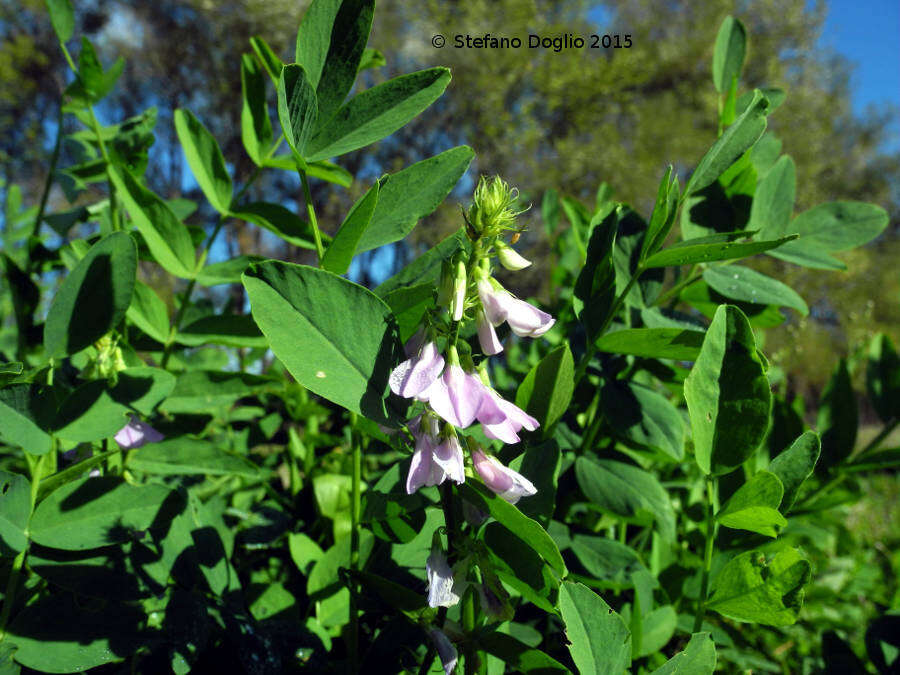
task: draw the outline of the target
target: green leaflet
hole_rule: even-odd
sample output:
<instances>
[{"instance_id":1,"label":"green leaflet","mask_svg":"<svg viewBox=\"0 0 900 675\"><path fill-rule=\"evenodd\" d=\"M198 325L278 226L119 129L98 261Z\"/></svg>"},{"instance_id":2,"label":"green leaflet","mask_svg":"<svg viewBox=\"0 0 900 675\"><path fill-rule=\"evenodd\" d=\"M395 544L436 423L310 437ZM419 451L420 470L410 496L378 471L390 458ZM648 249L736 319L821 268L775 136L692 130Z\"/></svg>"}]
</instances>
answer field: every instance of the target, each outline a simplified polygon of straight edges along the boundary
<instances>
[{"instance_id":1,"label":"green leaflet","mask_svg":"<svg viewBox=\"0 0 900 675\"><path fill-rule=\"evenodd\" d=\"M213 136L199 120L188 110L179 109L174 112L174 125L188 164L198 184L209 202L222 215L228 214L231 204L233 187L231 177L225 165L225 161L218 144Z\"/></svg>"},{"instance_id":2,"label":"green leaflet","mask_svg":"<svg viewBox=\"0 0 900 675\"><path fill-rule=\"evenodd\" d=\"M9 625L9 639L16 646L15 659L17 663L41 672L52 673L82 672L101 665L124 660L151 641L153 633L146 628L147 614L134 604L107 603L101 608L83 606L71 593L60 593L41 598L21 611Z\"/></svg>"},{"instance_id":3,"label":"green leaflet","mask_svg":"<svg viewBox=\"0 0 900 675\"><path fill-rule=\"evenodd\" d=\"M327 122L343 102L353 86L371 29L375 4L374 0L343 0L334 18L333 26L329 27L330 41L321 72L315 86L318 103L318 115L320 124ZM303 50L301 43L302 24L298 34L297 50Z\"/></svg>"},{"instance_id":4,"label":"green leaflet","mask_svg":"<svg viewBox=\"0 0 900 675\"><path fill-rule=\"evenodd\" d=\"M820 398L817 420L817 428L821 438L822 450L818 467L823 470L828 469L842 462L852 453L856 443L859 421L859 416L855 392L853 390L846 359L841 358L835 368Z\"/></svg>"},{"instance_id":5,"label":"green leaflet","mask_svg":"<svg viewBox=\"0 0 900 675\"><path fill-rule=\"evenodd\" d=\"M721 508L716 515L716 519L724 526L732 528L746 530L772 537L777 537L780 528L787 526L787 520L779 513L778 508L782 501L784 490L782 483L776 474L766 471L761 471L753 476L737 490Z\"/></svg>"},{"instance_id":6,"label":"green leaflet","mask_svg":"<svg viewBox=\"0 0 900 675\"><path fill-rule=\"evenodd\" d=\"M127 466L131 469L150 474L167 475L238 475L257 479L261 474L260 469L245 458L225 452L215 444L208 441L181 436L167 439L130 451L127 457Z\"/></svg>"},{"instance_id":7,"label":"green leaflet","mask_svg":"<svg viewBox=\"0 0 900 675\"><path fill-rule=\"evenodd\" d=\"M131 302L136 277L137 251L133 240L128 234L119 232L111 234L97 242L66 278L53 300L48 314L44 332L44 342L49 356L60 356L76 353L87 347L118 325L124 317Z\"/></svg>"},{"instance_id":8,"label":"green leaflet","mask_svg":"<svg viewBox=\"0 0 900 675\"><path fill-rule=\"evenodd\" d=\"M631 665L631 636L622 618L610 608L604 600L584 585L565 581L561 586L559 607L566 629L570 654L581 675L600 673L621 673Z\"/></svg>"},{"instance_id":9,"label":"green leaflet","mask_svg":"<svg viewBox=\"0 0 900 675\"><path fill-rule=\"evenodd\" d=\"M722 93L728 91L734 80L739 79L744 60L746 49L746 31L741 21L731 16L727 16L723 21L718 31L714 49L712 67L713 81L718 92Z\"/></svg>"},{"instance_id":10,"label":"green leaflet","mask_svg":"<svg viewBox=\"0 0 900 675\"><path fill-rule=\"evenodd\" d=\"M693 634L684 649L678 653L657 669L653 671L652 675L711 675L715 671L716 659L715 645L709 633L702 632Z\"/></svg>"},{"instance_id":11,"label":"green leaflet","mask_svg":"<svg viewBox=\"0 0 900 675\"><path fill-rule=\"evenodd\" d=\"M295 64L284 66L281 71L277 86L278 104L278 115L286 141L297 157L303 158L307 142L315 127L318 113L317 108L316 94L302 67Z\"/></svg>"},{"instance_id":12,"label":"green leaflet","mask_svg":"<svg viewBox=\"0 0 900 675\"><path fill-rule=\"evenodd\" d=\"M675 537L675 514L668 494L654 475L638 467L613 460L592 460L580 456L575 462L575 472L578 485L591 502L603 511L614 514L626 521L642 525L653 524L665 540L670 541Z\"/></svg>"},{"instance_id":13,"label":"green leaflet","mask_svg":"<svg viewBox=\"0 0 900 675\"><path fill-rule=\"evenodd\" d=\"M549 353L525 376L518 388L515 401L517 406L523 409L538 420L544 430L551 426L561 417L568 407L574 391L574 362L568 344L564 342Z\"/></svg>"},{"instance_id":14,"label":"green leaflet","mask_svg":"<svg viewBox=\"0 0 900 675\"><path fill-rule=\"evenodd\" d=\"M241 139L247 154L257 166L261 166L273 143L273 130L267 106L264 74L258 62L250 54L243 54L241 63L242 106L241 115Z\"/></svg>"},{"instance_id":15,"label":"green leaflet","mask_svg":"<svg viewBox=\"0 0 900 675\"><path fill-rule=\"evenodd\" d=\"M756 237L761 240L772 240L784 235L792 215L796 191L796 169L792 158L784 154L758 183L753 197L747 229L757 231Z\"/></svg>"},{"instance_id":16,"label":"green leaflet","mask_svg":"<svg viewBox=\"0 0 900 675\"><path fill-rule=\"evenodd\" d=\"M311 227L292 211L281 205L269 202L251 202L236 207L231 215L269 230L292 245L311 250L316 250ZM208 274L209 268L204 268L199 275ZM233 262L229 261L221 264L228 264Z\"/></svg>"},{"instance_id":17,"label":"green leaflet","mask_svg":"<svg viewBox=\"0 0 900 675\"><path fill-rule=\"evenodd\" d=\"M884 333L879 333L873 339L870 345L866 379L868 394L879 416L883 422L888 423L894 418L900 418L900 358L889 336Z\"/></svg>"},{"instance_id":18,"label":"green leaflet","mask_svg":"<svg viewBox=\"0 0 900 675\"><path fill-rule=\"evenodd\" d=\"M680 413L666 398L648 387L632 382L611 381L604 384L601 390L600 404L604 416L613 423L613 432L635 445L639 447L658 451L677 461L683 459L685 430Z\"/></svg>"},{"instance_id":19,"label":"green leaflet","mask_svg":"<svg viewBox=\"0 0 900 675\"><path fill-rule=\"evenodd\" d=\"M31 537L35 542L44 546L68 550L83 550L128 541L136 530L145 530L158 518L165 520L167 503L175 496L166 486L154 484L137 486L126 483L116 476L82 479L62 486L51 493L36 508L30 524Z\"/></svg>"},{"instance_id":20,"label":"green leaflet","mask_svg":"<svg viewBox=\"0 0 900 675\"><path fill-rule=\"evenodd\" d=\"M707 268L703 273L703 279L713 290L730 299L746 302L787 307L793 308L805 316L809 313L808 306L798 293L785 284L744 266L736 265L725 265Z\"/></svg>"},{"instance_id":21,"label":"green leaflet","mask_svg":"<svg viewBox=\"0 0 900 675\"><path fill-rule=\"evenodd\" d=\"M645 268L650 268L712 262L716 261L743 258L777 248L797 238L793 235L769 241L753 241L741 242L732 240L744 233L736 232L735 233L723 234L684 240L657 252L644 262Z\"/></svg>"},{"instance_id":22,"label":"green leaflet","mask_svg":"<svg viewBox=\"0 0 900 675\"><path fill-rule=\"evenodd\" d=\"M444 68L433 68L395 78L361 93L342 106L335 114L308 142L303 154L306 161L315 161L338 156L373 143L394 132L420 113L442 94L450 80L450 72Z\"/></svg>"},{"instance_id":23,"label":"green leaflet","mask_svg":"<svg viewBox=\"0 0 900 675\"><path fill-rule=\"evenodd\" d=\"M514 534L532 549L558 573L563 576L568 572L559 550L550 536L539 523L524 515L514 506L492 492L482 484L475 481L467 481L459 487L461 495L468 501L480 509L488 513L509 531Z\"/></svg>"},{"instance_id":24,"label":"green leaflet","mask_svg":"<svg viewBox=\"0 0 900 675\"><path fill-rule=\"evenodd\" d=\"M821 444L818 435L812 431L806 431L794 441L791 445L772 460L768 468L774 474L781 480L784 490L784 494L779 507L781 512L787 514L796 500L801 486L812 473L820 454Z\"/></svg>"},{"instance_id":25,"label":"green leaflet","mask_svg":"<svg viewBox=\"0 0 900 675\"><path fill-rule=\"evenodd\" d=\"M129 320L147 335L159 342L164 343L168 340L170 327L167 307L153 289L140 281L136 281L130 305L127 310L126 315Z\"/></svg>"},{"instance_id":26,"label":"green leaflet","mask_svg":"<svg viewBox=\"0 0 900 675\"><path fill-rule=\"evenodd\" d=\"M697 463L705 473L722 474L738 466L757 449L767 430L772 399L764 364L758 353L752 331L746 317L734 306L722 305L718 309L705 337L700 354L684 384L684 394L690 415Z\"/></svg>"},{"instance_id":27,"label":"green leaflet","mask_svg":"<svg viewBox=\"0 0 900 675\"><path fill-rule=\"evenodd\" d=\"M253 316L276 355L299 382L321 396L380 423L396 425L399 418L395 404L388 399L387 377L402 353L395 321L388 307L367 289L326 271L305 266L269 261L252 266L243 276L243 283L250 299Z\"/></svg>"},{"instance_id":28,"label":"green leaflet","mask_svg":"<svg viewBox=\"0 0 900 675\"><path fill-rule=\"evenodd\" d=\"M196 264L195 249L188 230L172 211L170 207L155 194L138 183L136 179L127 171L120 171L111 165L108 169L109 177L129 214L143 237L152 255L161 266L173 275L188 279L194 277Z\"/></svg>"},{"instance_id":29,"label":"green leaflet","mask_svg":"<svg viewBox=\"0 0 900 675\"><path fill-rule=\"evenodd\" d=\"M25 476L0 470L0 552L5 556L24 550L27 544L26 532L31 514L31 486L29 481Z\"/></svg>"},{"instance_id":30,"label":"green leaflet","mask_svg":"<svg viewBox=\"0 0 900 675\"><path fill-rule=\"evenodd\" d=\"M698 330L675 328L644 328L640 329L625 329L606 333L595 342L596 348L600 351L621 354L628 354L652 358L662 358L693 361L697 358L704 339L704 333Z\"/></svg>"},{"instance_id":31,"label":"green leaflet","mask_svg":"<svg viewBox=\"0 0 900 675\"><path fill-rule=\"evenodd\" d=\"M46 420L39 418L46 415L47 402L40 394L36 387L26 384L16 384L0 389L0 437L6 443L21 447L31 454L40 455L46 454L51 449L51 440L49 435L44 429L49 427Z\"/></svg>"},{"instance_id":32,"label":"green leaflet","mask_svg":"<svg viewBox=\"0 0 900 675\"><path fill-rule=\"evenodd\" d=\"M368 227L362 234L356 248L356 254L405 238L419 220L434 212L452 190L469 166L474 156L473 150L467 146L459 146L414 164L380 181L378 201Z\"/></svg>"},{"instance_id":33,"label":"green leaflet","mask_svg":"<svg viewBox=\"0 0 900 675\"><path fill-rule=\"evenodd\" d=\"M730 560L712 582L712 595L707 605L724 616L742 622L753 622L773 626L791 625L796 621L799 610L802 605L805 584L810 580L811 565L796 549L786 548L777 552L770 561L762 551L754 550L743 553Z\"/></svg>"},{"instance_id":34,"label":"green leaflet","mask_svg":"<svg viewBox=\"0 0 900 675\"><path fill-rule=\"evenodd\" d=\"M685 196L704 188L712 183L747 150L752 147L765 131L769 102L763 94L756 90L752 101L734 123L725 130L702 159L688 181L685 191Z\"/></svg>"},{"instance_id":35,"label":"green leaflet","mask_svg":"<svg viewBox=\"0 0 900 675\"><path fill-rule=\"evenodd\" d=\"M321 267L337 274L345 274L348 269L357 249L358 243L371 225L372 218L380 198L379 193L379 184L377 181L353 206L325 252L321 262Z\"/></svg>"},{"instance_id":36,"label":"green leaflet","mask_svg":"<svg viewBox=\"0 0 900 675\"><path fill-rule=\"evenodd\" d=\"M71 38L74 32L75 22L74 11L71 0L46 0L46 4L49 12L52 26L60 42L65 43Z\"/></svg>"}]
</instances>

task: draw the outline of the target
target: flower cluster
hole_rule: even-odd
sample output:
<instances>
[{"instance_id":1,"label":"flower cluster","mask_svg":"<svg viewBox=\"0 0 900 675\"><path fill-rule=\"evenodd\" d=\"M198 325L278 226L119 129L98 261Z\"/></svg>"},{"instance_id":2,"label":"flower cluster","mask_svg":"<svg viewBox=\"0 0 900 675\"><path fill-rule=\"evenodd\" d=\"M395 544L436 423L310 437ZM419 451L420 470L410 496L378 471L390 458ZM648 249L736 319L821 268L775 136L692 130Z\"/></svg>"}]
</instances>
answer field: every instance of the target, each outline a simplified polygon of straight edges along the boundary
<instances>
[{"instance_id":1,"label":"flower cluster","mask_svg":"<svg viewBox=\"0 0 900 675\"><path fill-rule=\"evenodd\" d=\"M406 345L407 358L392 371L389 380L391 390L398 395L425 403L425 410L408 424L416 444L405 487L410 494L422 487L442 484L447 479L459 484L465 481L465 445L470 448L473 468L486 486L511 503L536 492L534 485L523 476L503 465L469 438L465 444L460 441L457 432L479 422L486 437L509 444L519 443L521 429L532 431L538 428L538 421L511 402L506 400L491 387L484 360L477 369L470 358L461 359L457 344L460 323L475 320L481 353L487 358L504 350L495 328L505 322L516 336L535 338L543 335L555 324L553 317L510 293L490 273L490 257L495 254L502 265L513 271L531 264L499 237L506 231L514 229L516 212L511 209L517 194L499 179L481 180L466 218L473 245L467 260L457 257L445 265L438 300L450 322L446 331L428 321ZM445 349L439 348L439 341L446 335Z\"/></svg>"}]
</instances>

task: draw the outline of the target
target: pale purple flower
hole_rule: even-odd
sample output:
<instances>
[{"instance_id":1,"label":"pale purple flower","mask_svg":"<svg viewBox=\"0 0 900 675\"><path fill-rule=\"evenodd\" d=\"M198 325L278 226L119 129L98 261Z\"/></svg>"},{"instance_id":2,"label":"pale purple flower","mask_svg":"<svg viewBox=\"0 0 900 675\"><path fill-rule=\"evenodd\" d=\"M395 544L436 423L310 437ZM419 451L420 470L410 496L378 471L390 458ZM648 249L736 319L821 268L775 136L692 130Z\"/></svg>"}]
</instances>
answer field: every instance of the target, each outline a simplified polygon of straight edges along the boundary
<instances>
[{"instance_id":1,"label":"pale purple flower","mask_svg":"<svg viewBox=\"0 0 900 675\"><path fill-rule=\"evenodd\" d=\"M548 331L555 323L555 319L550 315L528 303L517 298L501 287L495 287L490 280L483 278L478 281L478 293L487 319L495 326L500 325L503 321L507 322L513 332L520 337L539 337Z\"/></svg>"},{"instance_id":2,"label":"pale purple flower","mask_svg":"<svg viewBox=\"0 0 900 675\"><path fill-rule=\"evenodd\" d=\"M443 553L438 550L432 550L426 561L426 571L428 582L428 603L430 607L450 607L456 605L460 600L461 589L459 584L455 582L453 571Z\"/></svg>"},{"instance_id":3,"label":"pale purple flower","mask_svg":"<svg viewBox=\"0 0 900 675\"><path fill-rule=\"evenodd\" d=\"M532 483L520 474L505 466L492 456L488 456L482 450L475 450L472 454L473 462L475 469L488 488L510 503L514 504L523 496L528 496L536 494L537 490Z\"/></svg>"},{"instance_id":4,"label":"pale purple flower","mask_svg":"<svg viewBox=\"0 0 900 675\"><path fill-rule=\"evenodd\" d=\"M477 375L465 372L460 366L451 363L444 370L442 376L435 381L424 394L435 413L457 428L465 428L471 425L477 417L487 390ZM489 416L489 420L500 421L499 415L494 414Z\"/></svg>"},{"instance_id":5,"label":"pale purple flower","mask_svg":"<svg viewBox=\"0 0 900 675\"><path fill-rule=\"evenodd\" d=\"M408 494L412 494L421 487L441 484L448 478L459 484L465 481L464 466L464 457L461 445L454 434L444 438L440 437L439 422L432 417L428 417L423 424L416 419L410 427L417 441L411 462L406 485Z\"/></svg>"},{"instance_id":6,"label":"pale purple flower","mask_svg":"<svg viewBox=\"0 0 900 675\"><path fill-rule=\"evenodd\" d=\"M502 416L498 421L496 417L489 418L485 416L484 420L479 417L485 434L488 438L499 440L508 444L513 444L521 441L518 432L523 428L534 432L539 426L538 421L514 404L504 399L492 389L486 387L486 394L482 407L486 409L492 406L499 410Z\"/></svg>"},{"instance_id":7,"label":"pale purple flower","mask_svg":"<svg viewBox=\"0 0 900 675\"><path fill-rule=\"evenodd\" d=\"M493 325L487 318L483 310L479 310L477 317L477 331L480 345L483 353L488 356L497 354L503 351L503 347L498 338Z\"/></svg>"},{"instance_id":8,"label":"pale purple flower","mask_svg":"<svg viewBox=\"0 0 900 675\"><path fill-rule=\"evenodd\" d=\"M434 643L443 666L445 675L450 675L455 671L458 659L458 653L453 644L445 634L438 629L432 629L429 634Z\"/></svg>"},{"instance_id":9,"label":"pale purple flower","mask_svg":"<svg viewBox=\"0 0 900 675\"><path fill-rule=\"evenodd\" d=\"M438 378L444 366L445 362L434 342L430 341L424 344L417 353L394 368L389 377L389 384L391 389L395 394L407 398L416 397L431 386L434 381Z\"/></svg>"},{"instance_id":10,"label":"pale purple flower","mask_svg":"<svg viewBox=\"0 0 900 675\"><path fill-rule=\"evenodd\" d=\"M129 421L120 431L115 434L114 439L119 446L124 450L134 449L139 448L148 443L158 442L164 439L164 435L154 429L148 424L139 420L136 416L131 415Z\"/></svg>"},{"instance_id":11,"label":"pale purple flower","mask_svg":"<svg viewBox=\"0 0 900 675\"><path fill-rule=\"evenodd\" d=\"M404 345L404 351L407 358L411 358L420 352L425 343L425 331L423 327L420 327L406 342Z\"/></svg>"}]
</instances>

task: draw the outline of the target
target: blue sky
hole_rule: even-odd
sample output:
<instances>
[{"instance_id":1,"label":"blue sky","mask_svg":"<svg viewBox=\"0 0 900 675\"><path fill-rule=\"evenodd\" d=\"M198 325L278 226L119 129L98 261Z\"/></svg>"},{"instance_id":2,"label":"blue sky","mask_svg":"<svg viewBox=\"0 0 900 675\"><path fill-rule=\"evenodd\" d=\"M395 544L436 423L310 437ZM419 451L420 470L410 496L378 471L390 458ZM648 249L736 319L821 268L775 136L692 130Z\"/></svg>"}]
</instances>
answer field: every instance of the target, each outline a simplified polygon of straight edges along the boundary
<instances>
[{"instance_id":1,"label":"blue sky","mask_svg":"<svg viewBox=\"0 0 900 675\"><path fill-rule=\"evenodd\" d=\"M851 80L853 87L853 103L855 111L862 112L869 105L887 102L900 107L900 2L896 0L830 0L827 4L827 16L820 44L844 55L856 65Z\"/></svg>"}]
</instances>

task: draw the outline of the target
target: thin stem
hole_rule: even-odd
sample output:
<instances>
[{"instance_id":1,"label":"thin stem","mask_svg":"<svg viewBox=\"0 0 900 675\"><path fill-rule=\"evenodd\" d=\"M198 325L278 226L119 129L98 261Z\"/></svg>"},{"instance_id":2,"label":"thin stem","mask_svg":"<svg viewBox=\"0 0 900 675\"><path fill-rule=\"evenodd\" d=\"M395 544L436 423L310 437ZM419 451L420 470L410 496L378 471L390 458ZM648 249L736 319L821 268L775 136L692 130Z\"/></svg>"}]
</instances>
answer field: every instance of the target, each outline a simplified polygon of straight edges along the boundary
<instances>
[{"instance_id":1,"label":"thin stem","mask_svg":"<svg viewBox=\"0 0 900 675\"><path fill-rule=\"evenodd\" d=\"M0 643L6 637L6 629L15 600L19 585L19 580L30 545L30 538L26 528L26 542L22 551L18 553L14 559L8 580L2 608L0 612ZM29 513L33 513L38 494L45 456L33 457L25 453L31 474L30 497L30 509ZM55 455L57 448L55 439L52 439L51 452Z\"/></svg>"},{"instance_id":2,"label":"thin stem","mask_svg":"<svg viewBox=\"0 0 900 675\"><path fill-rule=\"evenodd\" d=\"M356 426L358 416L354 413L350 413L351 428L352 462L351 497L350 568L352 572L357 572L359 568L360 522L361 492L361 459L362 453L361 442L361 436ZM358 673L359 629L356 579L356 574L351 576L350 599L350 628L349 641L350 659L349 664L351 673Z\"/></svg>"},{"instance_id":3,"label":"thin stem","mask_svg":"<svg viewBox=\"0 0 900 675\"><path fill-rule=\"evenodd\" d=\"M109 178L108 171L111 162L110 157L103 139L102 129L96 116L92 105L88 105L87 109L90 119L92 129L96 137L101 156L107 168L107 181L109 196L110 215L113 231L119 230L119 220L115 190L113 183ZM77 76L78 70L65 44L60 43L61 49L70 68Z\"/></svg>"},{"instance_id":4,"label":"thin stem","mask_svg":"<svg viewBox=\"0 0 900 675\"><path fill-rule=\"evenodd\" d=\"M475 592L472 586L464 594L461 612L462 616L463 629L466 636L464 644L464 669L465 675L477 675L479 661L477 651L474 647L473 635L475 630L475 617L476 613L475 602Z\"/></svg>"},{"instance_id":5,"label":"thin stem","mask_svg":"<svg viewBox=\"0 0 900 675\"><path fill-rule=\"evenodd\" d=\"M900 424L900 418L894 418L888 422L877 435L873 438L855 455L854 460L857 460L878 447Z\"/></svg>"},{"instance_id":6,"label":"thin stem","mask_svg":"<svg viewBox=\"0 0 900 675\"><path fill-rule=\"evenodd\" d=\"M313 231L319 265L324 257L324 249L321 236L309 187L306 171L302 169L298 169L302 184L308 219Z\"/></svg>"},{"instance_id":7,"label":"thin stem","mask_svg":"<svg viewBox=\"0 0 900 675\"><path fill-rule=\"evenodd\" d=\"M672 299L677 297L680 292L685 288L691 285L700 279L702 275L698 274L695 274L696 265L693 265L685 276L685 277L682 281L675 284L674 286L657 298L655 305L660 306L668 302Z\"/></svg>"},{"instance_id":8,"label":"thin stem","mask_svg":"<svg viewBox=\"0 0 900 675\"><path fill-rule=\"evenodd\" d=\"M634 285L642 274L644 270L642 266L638 266L622 293L618 296L600 328L597 332L594 340L588 347L579 364L575 374L575 380L576 386L580 381L586 372L588 366L596 353L597 349L594 342L603 335L618 312L626 297Z\"/></svg>"},{"instance_id":9,"label":"thin stem","mask_svg":"<svg viewBox=\"0 0 900 675\"><path fill-rule=\"evenodd\" d=\"M191 295L197 283L196 277L189 281L170 329L169 337L166 343L161 361L161 367L166 368L174 346L174 339L189 303ZM198 269L203 267L210 251L224 224L229 215L221 214L217 223L205 244L199 260ZM248 190L260 175L261 167L256 167L254 171L232 201L237 202Z\"/></svg>"},{"instance_id":10,"label":"thin stem","mask_svg":"<svg viewBox=\"0 0 900 675\"><path fill-rule=\"evenodd\" d=\"M62 102L61 100L58 112L56 137L50 161L50 165L39 204L39 208L32 229L32 236L37 237L39 233L51 189L60 151L63 125L63 111Z\"/></svg>"},{"instance_id":11,"label":"thin stem","mask_svg":"<svg viewBox=\"0 0 900 675\"><path fill-rule=\"evenodd\" d=\"M702 571L700 595L697 614L694 623L692 633L700 631L705 613L709 586L709 578L714 550L715 532L715 524L714 520L715 512L716 486L715 479L707 476L707 502L706 535L703 570Z\"/></svg>"}]
</instances>

